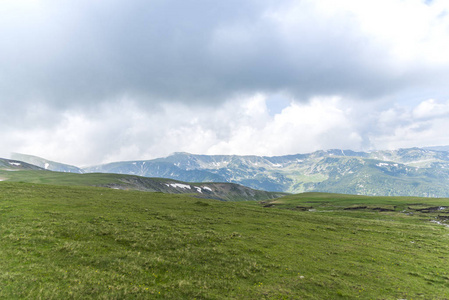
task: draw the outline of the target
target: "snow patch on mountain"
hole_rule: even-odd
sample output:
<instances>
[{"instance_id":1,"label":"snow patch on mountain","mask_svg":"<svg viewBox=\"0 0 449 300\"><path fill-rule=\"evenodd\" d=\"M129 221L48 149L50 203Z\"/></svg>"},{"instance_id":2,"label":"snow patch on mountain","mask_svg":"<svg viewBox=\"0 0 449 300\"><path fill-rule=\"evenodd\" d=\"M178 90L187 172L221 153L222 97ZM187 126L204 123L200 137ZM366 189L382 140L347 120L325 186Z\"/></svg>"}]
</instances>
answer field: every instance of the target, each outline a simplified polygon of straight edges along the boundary
<instances>
[{"instance_id":1,"label":"snow patch on mountain","mask_svg":"<svg viewBox=\"0 0 449 300\"><path fill-rule=\"evenodd\" d=\"M375 165L379 167L387 166L391 166L398 167L398 164L394 163L395 164L385 163L379 163Z\"/></svg>"},{"instance_id":2,"label":"snow patch on mountain","mask_svg":"<svg viewBox=\"0 0 449 300\"><path fill-rule=\"evenodd\" d=\"M170 186L175 188L190 189L191 189L191 186L189 185L178 183L173 183L169 184L166 184L166 186Z\"/></svg>"}]
</instances>

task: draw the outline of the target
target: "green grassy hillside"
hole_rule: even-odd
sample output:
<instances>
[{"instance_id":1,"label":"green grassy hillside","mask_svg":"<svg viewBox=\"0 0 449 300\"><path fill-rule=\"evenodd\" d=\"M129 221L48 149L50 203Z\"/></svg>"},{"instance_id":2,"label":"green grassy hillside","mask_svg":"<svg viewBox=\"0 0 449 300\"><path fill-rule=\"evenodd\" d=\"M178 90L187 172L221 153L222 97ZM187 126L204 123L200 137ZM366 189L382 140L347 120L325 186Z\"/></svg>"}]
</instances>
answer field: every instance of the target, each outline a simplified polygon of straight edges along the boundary
<instances>
[{"instance_id":1,"label":"green grassy hillside","mask_svg":"<svg viewBox=\"0 0 449 300\"><path fill-rule=\"evenodd\" d=\"M124 299L349 299L449 299L449 229L415 214L409 215L396 211L335 210L319 209L312 211L296 209L278 209L255 202L225 202L178 195L75 186L56 186L31 183L3 182L0 185L0 299ZM316 202L350 206L363 199L353 201L342 195L319 195L312 199L285 198L285 208L295 208L299 205L317 206ZM395 205L404 199L390 198L370 198L370 205ZM427 199L425 205L437 206L447 200ZM411 202L406 204L419 206L420 202L410 198Z\"/></svg>"},{"instance_id":2,"label":"green grassy hillside","mask_svg":"<svg viewBox=\"0 0 449 300\"><path fill-rule=\"evenodd\" d=\"M266 200L275 198L286 195L285 193L279 193L256 190L236 184L230 183L189 183L163 178L150 178L131 175L119 174L97 173L82 174L57 172L43 170L13 169L0 169L0 181L19 182L38 183L58 185L106 187L116 189L145 191L150 192L158 192L180 194L191 194L199 198L204 198L231 201Z\"/></svg>"}]
</instances>

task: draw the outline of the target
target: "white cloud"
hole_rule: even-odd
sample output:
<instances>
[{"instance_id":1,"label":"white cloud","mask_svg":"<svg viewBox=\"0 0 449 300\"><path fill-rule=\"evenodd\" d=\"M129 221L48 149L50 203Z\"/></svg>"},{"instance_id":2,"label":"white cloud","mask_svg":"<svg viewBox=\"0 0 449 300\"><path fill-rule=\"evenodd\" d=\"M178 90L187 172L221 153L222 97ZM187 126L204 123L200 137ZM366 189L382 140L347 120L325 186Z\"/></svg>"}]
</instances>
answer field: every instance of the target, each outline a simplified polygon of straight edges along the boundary
<instances>
[{"instance_id":1,"label":"white cloud","mask_svg":"<svg viewBox=\"0 0 449 300\"><path fill-rule=\"evenodd\" d=\"M449 102L440 102L433 99L423 101L414 107L409 107L397 106L384 111L379 114L378 122L376 128L369 133L371 143L375 149L393 149L420 146L428 146L445 145L449 144L449 138L446 131L449 125Z\"/></svg>"},{"instance_id":2,"label":"white cloud","mask_svg":"<svg viewBox=\"0 0 449 300\"><path fill-rule=\"evenodd\" d=\"M351 121L346 111L340 108L340 100L336 98L318 98L310 100L310 103L304 104L294 102L289 106L283 109L281 113L277 114L268 121L263 128L254 129L256 128L246 125L235 126L237 129L228 141L223 141L208 151L218 153L226 149L232 153L232 149L238 148L240 153L264 155L273 155L288 154L312 151L320 149L335 148L360 147L360 137L351 129Z\"/></svg>"},{"instance_id":3,"label":"white cloud","mask_svg":"<svg viewBox=\"0 0 449 300\"><path fill-rule=\"evenodd\" d=\"M434 99L430 99L420 103L418 106L413 109L412 113L414 118L420 119L431 118L436 118L447 117L449 114L449 100L444 103L440 103Z\"/></svg>"},{"instance_id":4,"label":"white cloud","mask_svg":"<svg viewBox=\"0 0 449 300\"><path fill-rule=\"evenodd\" d=\"M360 138L352 128L346 111L339 107L342 100L335 98L314 99L308 104L293 102L276 115L270 115L265 103L266 96L258 94L253 97L239 97L218 107L190 106L183 104L167 104L158 110L144 109L129 100L122 100L110 106L101 105L95 110L65 113L58 123L32 130L18 128L9 134L6 139L14 137L14 144L18 146L16 151L40 156L59 161L81 165L111 161L135 159L148 159L166 155L180 150L193 153L278 155L317 150L321 148L338 147L348 148L359 142Z\"/></svg>"},{"instance_id":5,"label":"white cloud","mask_svg":"<svg viewBox=\"0 0 449 300\"><path fill-rule=\"evenodd\" d=\"M449 125L449 118L443 116L441 112L449 113L449 103L426 99L414 107L397 106L380 108L375 102L370 103L346 100L339 97L316 97L305 103L290 100L290 104L277 114L271 114L266 105L267 95L257 94L251 97L238 97L219 106L188 105L180 103L169 103L153 108L143 106L126 98L109 105L100 105L91 110L68 111L54 120L33 129L17 126L7 131L0 132L0 137L4 142L0 148L0 154L12 146L14 151L32 154L54 160L81 166L113 161L156 158L180 151L203 154L278 155L310 152L321 149L337 148L358 150L379 149L392 149L402 147L442 145L449 143L445 130ZM52 114L40 109L34 114L25 115L24 121L46 119Z\"/></svg>"}]
</instances>

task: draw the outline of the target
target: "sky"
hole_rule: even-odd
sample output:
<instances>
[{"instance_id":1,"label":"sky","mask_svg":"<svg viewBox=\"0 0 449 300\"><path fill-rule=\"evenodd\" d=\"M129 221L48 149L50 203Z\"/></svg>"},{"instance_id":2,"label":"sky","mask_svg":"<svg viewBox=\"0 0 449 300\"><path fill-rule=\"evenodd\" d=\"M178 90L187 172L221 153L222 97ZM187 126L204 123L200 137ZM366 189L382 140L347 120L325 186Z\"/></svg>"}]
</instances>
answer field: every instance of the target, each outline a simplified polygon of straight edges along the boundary
<instances>
[{"instance_id":1,"label":"sky","mask_svg":"<svg viewBox=\"0 0 449 300\"><path fill-rule=\"evenodd\" d=\"M203 0L97 0L1 0L0 8L0 157L8 158L11 152L25 153L79 166L85 166L115 161L153 159L174 153L258 155L272 156L310 152L335 148L363 151L444 145L449 145L449 25L449 0L229 0L225 1Z\"/></svg>"}]
</instances>

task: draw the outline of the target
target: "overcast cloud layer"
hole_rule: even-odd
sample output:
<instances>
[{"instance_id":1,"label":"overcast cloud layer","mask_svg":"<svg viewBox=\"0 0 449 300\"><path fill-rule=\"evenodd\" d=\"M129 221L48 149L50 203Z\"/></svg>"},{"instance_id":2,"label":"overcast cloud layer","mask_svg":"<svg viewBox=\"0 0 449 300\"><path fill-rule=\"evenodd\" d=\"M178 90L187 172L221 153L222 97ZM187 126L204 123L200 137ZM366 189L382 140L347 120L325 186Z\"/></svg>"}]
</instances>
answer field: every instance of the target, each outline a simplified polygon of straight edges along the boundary
<instances>
[{"instance_id":1,"label":"overcast cloud layer","mask_svg":"<svg viewBox=\"0 0 449 300\"><path fill-rule=\"evenodd\" d=\"M449 137L445 131L449 123L449 3L444 0L346 0L292 1L284 0L172 1L168 0L98 1L4 0L0 6L0 156L8 157L10 152L22 152L72 164L85 165L118 160L151 159L179 151L209 154L238 154L281 155L333 148L364 150L449 144Z\"/></svg>"}]
</instances>

